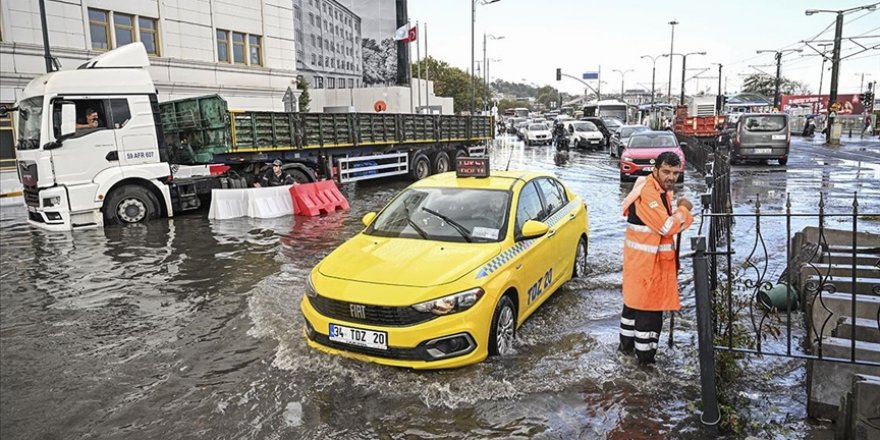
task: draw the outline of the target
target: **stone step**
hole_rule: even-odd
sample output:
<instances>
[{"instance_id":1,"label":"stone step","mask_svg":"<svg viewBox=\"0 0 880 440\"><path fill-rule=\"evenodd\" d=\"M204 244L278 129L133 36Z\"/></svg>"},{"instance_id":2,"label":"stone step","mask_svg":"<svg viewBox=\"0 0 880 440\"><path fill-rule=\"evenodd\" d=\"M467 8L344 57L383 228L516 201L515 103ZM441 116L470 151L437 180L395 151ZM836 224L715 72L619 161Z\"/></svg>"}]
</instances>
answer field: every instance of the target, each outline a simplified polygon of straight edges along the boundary
<instances>
[{"instance_id":1,"label":"stone step","mask_svg":"<svg viewBox=\"0 0 880 440\"><path fill-rule=\"evenodd\" d=\"M853 295L849 293L834 293L822 292L821 298L816 298L806 304L808 322L807 327L812 340L818 339L820 331L822 336L829 336L836 327L839 319L843 318L852 317L852 305ZM855 318L870 320L876 320L880 305L880 297L871 295L856 294L856 311Z\"/></svg>"},{"instance_id":2,"label":"stone step","mask_svg":"<svg viewBox=\"0 0 880 440\"><path fill-rule=\"evenodd\" d=\"M880 375L880 366L855 364L820 360L812 360L808 362L807 373L808 403L807 408L809 416L817 418L836 419L841 399L852 387L855 374ZM822 339L822 358L850 359L851 341L847 339L828 337ZM856 361L880 363L880 344L868 342L856 341ZM818 356L818 342L813 345L813 354Z\"/></svg>"},{"instance_id":3,"label":"stone step","mask_svg":"<svg viewBox=\"0 0 880 440\"><path fill-rule=\"evenodd\" d=\"M859 341L871 342L876 343L880 343L880 326L876 319L870 319L846 317L842 317L838 320L836 328L831 333L832 336L846 339L851 339L853 334L853 328L855 331L855 339Z\"/></svg>"},{"instance_id":4,"label":"stone step","mask_svg":"<svg viewBox=\"0 0 880 440\"><path fill-rule=\"evenodd\" d=\"M880 246L871 246L857 245L856 250L857 254L874 255L880 255ZM852 254L853 248L851 244L849 245L828 245L828 252L835 253L843 253Z\"/></svg>"},{"instance_id":5,"label":"stone step","mask_svg":"<svg viewBox=\"0 0 880 440\"><path fill-rule=\"evenodd\" d=\"M852 429L851 434L848 438L859 440L880 439L880 426L877 422L880 418L880 377L864 374L858 374L853 378L851 423Z\"/></svg>"},{"instance_id":6,"label":"stone step","mask_svg":"<svg viewBox=\"0 0 880 440\"><path fill-rule=\"evenodd\" d=\"M851 252L833 252L822 255L822 263L841 264L852 264L853 256ZM856 253L856 265L865 265L874 266L880 263L880 255L876 254L860 253Z\"/></svg>"},{"instance_id":7,"label":"stone step","mask_svg":"<svg viewBox=\"0 0 880 440\"><path fill-rule=\"evenodd\" d=\"M852 277L842 276L825 279L825 284L834 286L837 292L853 293L871 295L876 294L875 289L880 290L880 277L876 278L868 277L862 277L856 278L855 288L855 292L852 292L853 288L853 282ZM802 278L802 282L806 284L811 282L816 283L820 283L820 277L814 274ZM804 291L803 286L801 286L800 291Z\"/></svg>"},{"instance_id":8,"label":"stone step","mask_svg":"<svg viewBox=\"0 0 880 440\"><path fill-rule=\"evenodd\" d=\"M802 279L814 275L831 276L837 278L847 278L851 281L853 273L853 269L855 269L855 276L863 278L880 278L880 268L872 265L858 265L854 267L851 263L838 264L820 263L802 265L800 270Z\"/></svg>"}]
</instances>

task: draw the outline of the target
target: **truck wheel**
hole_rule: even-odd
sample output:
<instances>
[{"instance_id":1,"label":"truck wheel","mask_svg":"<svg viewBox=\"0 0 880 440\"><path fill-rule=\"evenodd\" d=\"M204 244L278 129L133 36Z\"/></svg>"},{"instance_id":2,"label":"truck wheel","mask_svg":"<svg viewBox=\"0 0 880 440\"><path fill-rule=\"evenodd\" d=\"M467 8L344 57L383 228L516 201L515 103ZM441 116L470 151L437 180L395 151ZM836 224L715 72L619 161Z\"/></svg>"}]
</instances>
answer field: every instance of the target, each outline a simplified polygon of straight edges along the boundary
<instances>
[{"instance_id":1,"label":"truck wheel","mask_svg":"<svg viewBox=\"0 0 880 440\"><path fill-rule=\"evenodd\" d=\"M429 177L431 174L431 167L429 159L424 153L418 152L412 156L410 164L409 175L411 179L417 181Z\"/></svg>"},{"instance_id":2,"label":"truck wheel","mask_svg":"<svg viewBox=\"0 0 880 440\"><path fill-rule=\"evenodd\" d=\"M438 151L432 155L431 161L433 174L436 174L448 172L450 169L450 161L449 156L446 152L442 151Z\"/></svg>"},{"instance_id":3,"label":"truck wheel","mask_svg":"<svg viewBox=\"0 0 880 440\"><path fill-rule=\"evenodd\" d=\"M454 161L451 166L453 170L457 169L457 159L463 157L468 157L468 153L466 150L462 149L456 149L453 157Z\"/></svg>"},{"instance_id":4,"label":"truck wheel","mask_svg":"<svg viewBox=\"0 0 880 440\"><path fill-rule=\"evenodd\" d=\"M127 185L113 191L105 201L103 209L105 223L118 225L138 223L146 220L158 218L159 210L158 199L148 190L142 187L134 185Z\"/></svg>"},{"instance_id":5,"label":"truck wheel","mask_svg":"<svg viewBox=\"0 0 880 440\"><path fill-rule=\"evenodd\" d=\"M784 166L786 165L788 161L788 157L787 156L780 159L779 160L779 165Z\"/></svg>"}]
</instances>

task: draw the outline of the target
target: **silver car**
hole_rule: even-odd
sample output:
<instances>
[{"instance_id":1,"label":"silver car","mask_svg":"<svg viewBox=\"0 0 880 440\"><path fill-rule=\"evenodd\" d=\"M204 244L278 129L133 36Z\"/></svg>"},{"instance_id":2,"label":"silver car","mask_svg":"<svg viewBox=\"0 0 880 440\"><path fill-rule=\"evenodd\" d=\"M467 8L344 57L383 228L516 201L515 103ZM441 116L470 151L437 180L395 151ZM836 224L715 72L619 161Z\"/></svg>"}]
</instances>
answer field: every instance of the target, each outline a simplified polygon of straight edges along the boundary
<instances>
[{"instance_id":1,"label":"silver car","mask_svg":"<svg viewBox=\"0 0 880 440\"><path fill-rule=\"evenodd\" d=\"M722 143L728 145L731 163L737 163L749 160L778 160L780 165L786 165L790 149L791 135L788 115L783 113L747 113L740 116L736 123L722 134Z\"/></svg>"}]
</instances>

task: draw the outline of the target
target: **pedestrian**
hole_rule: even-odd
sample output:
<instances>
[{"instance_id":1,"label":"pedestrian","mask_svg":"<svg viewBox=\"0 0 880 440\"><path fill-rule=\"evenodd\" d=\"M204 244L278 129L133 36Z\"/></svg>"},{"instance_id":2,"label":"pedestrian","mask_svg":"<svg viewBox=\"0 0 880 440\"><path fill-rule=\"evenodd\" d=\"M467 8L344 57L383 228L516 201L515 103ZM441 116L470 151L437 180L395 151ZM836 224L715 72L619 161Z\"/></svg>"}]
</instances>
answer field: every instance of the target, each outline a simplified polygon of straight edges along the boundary
<instances>
[{"instance_id":1,"label":"pedestrian","mask_svg":"<svg viewBox=\"0 0 880 440\"><path fill-rule=\"evenodd\" d=\"M866 115L864 121L864 128L861 134L861 138L865 138L863 137L868 136L870 137L872 133L872 128L871 117L870 115Z\"/></svg>"},{"instance_id":2,"label":"pedestrian","mask_svg":"<svg viewBox=\"0 0 880 440\"><path fill-rule=\"evenodd\" d=\"M259 181L254 183L254 186L258 188L262 186L270 187L274 186L291 185L296 184L295 180L293 179L291 175L282 169L282 161L276 159L272 164L272 168L264 173Z\"/></svg>"},{"instance_id":3,"label":"pedestrian","mask_svg":"<svg viewBox=\"0 0 880 440\"><path fill-rule=\"evenodd\" d=\"M687 198L679 197L673 210L673 188L681 171L682 161L674 152L663 152L656 159L655 168L649 176L639 178L623 204L623 214L628 218L625 236L622 292L623 300L619 350L627 354L635 353L640 364L650 364L654 362L663 320L663 311L678 311L680 307L677 278L678 266L675 237L693 223L692 204Z\"/></svg>"}]
</instances>

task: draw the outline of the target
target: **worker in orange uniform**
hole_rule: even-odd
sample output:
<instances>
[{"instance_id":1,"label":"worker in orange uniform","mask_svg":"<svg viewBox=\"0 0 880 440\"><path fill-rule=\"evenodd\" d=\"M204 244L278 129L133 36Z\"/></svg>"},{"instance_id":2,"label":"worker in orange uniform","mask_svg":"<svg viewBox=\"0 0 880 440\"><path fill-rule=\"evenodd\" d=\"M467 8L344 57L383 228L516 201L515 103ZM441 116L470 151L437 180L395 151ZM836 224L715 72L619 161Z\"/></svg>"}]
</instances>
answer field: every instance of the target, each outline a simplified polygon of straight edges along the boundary
<instances>
[{"instance_id":1,"label":"worker in orange uniform","mask_svg":"<svg viewBox=\"0 0 880 440\"><path fill-rule=\"evenodd\" d=\"M682 161L674 152L663 152L657 158L651 175L640 178L624 201L623 212L628 219L624 249L623 278L623 311L621 316L620 351L629 354L634 351L640 363L649 365L654 362L663 320L662 311L678 311L680 307L677 279L678 265L675 236L693 223L693 217L690 212L694 205L684 197L677 199L676 208L672 209L673 194L672 190L681 172Z\"/></svg>"}]
</instances>

